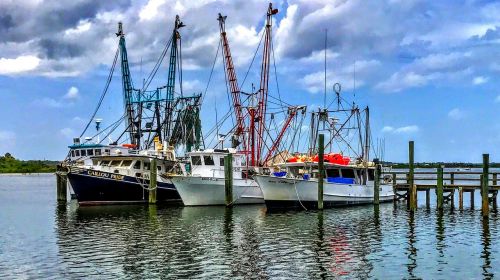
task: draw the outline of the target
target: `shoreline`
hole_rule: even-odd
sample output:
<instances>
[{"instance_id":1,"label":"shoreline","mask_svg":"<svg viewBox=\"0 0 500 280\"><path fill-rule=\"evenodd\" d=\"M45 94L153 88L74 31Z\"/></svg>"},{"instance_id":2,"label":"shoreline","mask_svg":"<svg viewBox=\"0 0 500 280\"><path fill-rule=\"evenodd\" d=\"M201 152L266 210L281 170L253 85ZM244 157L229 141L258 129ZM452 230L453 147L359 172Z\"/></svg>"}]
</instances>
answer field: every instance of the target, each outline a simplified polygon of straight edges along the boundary
<instances>
[{"instance_id":1,"label":"shoreline","mask_svg":"<svg viewBox=\"0 0 500 280\"><path fill-rule=\"evenodd\" d=\"M35 172L33 173L0 173L0 176L12 176L12 175L16 176L20 176L37 175L54 174L56 173L54 172Z\"/></svg>"}]
</instances>

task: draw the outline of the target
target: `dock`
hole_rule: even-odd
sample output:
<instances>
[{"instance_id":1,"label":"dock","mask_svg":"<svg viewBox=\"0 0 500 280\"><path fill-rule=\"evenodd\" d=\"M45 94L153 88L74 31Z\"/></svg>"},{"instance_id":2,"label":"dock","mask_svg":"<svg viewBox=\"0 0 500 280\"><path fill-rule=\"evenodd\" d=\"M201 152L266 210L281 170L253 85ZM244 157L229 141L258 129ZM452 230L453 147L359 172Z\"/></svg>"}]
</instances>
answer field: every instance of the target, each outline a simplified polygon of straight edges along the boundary
<instances>
[{"instance_id":1,"label":"dock","mask_svg":"<svg viewBox=\"0 0 500 280\"><path fill-rule=\"evenodd\" d=\"M438 209L443 209L445 204L449 204L452 209L455 208L455 194L458 194L458 206L461 211L464 206L464 193L469 193L470 202L471 208L474 208L474 201L476 190L481 198L481 209L483 216L489 216L490 204L496 211L497 205L497 196L500 189L498 182L499 172L489 172L489 154L483 154L482 171L445 171L443 166L436 168L435 171L415 171L414 164L414 141L409 141L409 166L408 171L388 171L381 174L382 179L386 183L392 183L394 189L395 197L394 203L398 203L398 201L406 201L409 211L415 211L417 207L418 192L425 192L426 207L430 209L431 191L435 191L436 197L436 205Z\"/></svg>"}]
</instances>

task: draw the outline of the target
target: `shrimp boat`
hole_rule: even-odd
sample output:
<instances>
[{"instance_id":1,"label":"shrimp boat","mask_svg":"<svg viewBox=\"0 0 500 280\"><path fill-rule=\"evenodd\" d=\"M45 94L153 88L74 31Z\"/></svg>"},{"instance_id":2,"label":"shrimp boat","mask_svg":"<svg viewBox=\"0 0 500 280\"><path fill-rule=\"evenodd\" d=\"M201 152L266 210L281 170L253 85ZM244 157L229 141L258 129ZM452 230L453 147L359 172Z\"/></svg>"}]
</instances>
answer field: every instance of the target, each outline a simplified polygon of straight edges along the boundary
<instances>
[{"instance_id":1,"label":"shrimp boat","mask_svg":"<svg viewBox=\"0 0 500 280\"><path fill-rule=\"evenodd\" d=\"M165 150L161 151L144 151L136 152L132 151L128 154L124 155L103 155L91 157L91 164L82 166L78 165L69 166L68 179L74 191L79 204L82 205L105 204L122 204L143 203L148 201L149 191L151 191L150 185L152 162L155 161L157 170L156 174L157 201L162 202L180 202L180 197L174 186L167 178L165 174L170 172L174 172L176 160L173 150Z\"/></svg>"},{"instance_id":2,"label":"shrimp boat","mask_svg":"<svg viewBox=\"0 0 500 280\"><path fill-rule=\"evenodd\" d=\"M262 189L266 205L268 209L292 208L299 208L312 209L317 208L318 190L318 179L319 175L317 162L299 162L295 163L286 163L278 166L283 171L268 175L255 175L254 178ZM326 177L324 180L324 208L332 207L373 203L374 193L374 173L375 167L372 163L368 168L362 165L344 165L324 162ZM380 184L380 202L392 201L394 198L393 186L389 184Z\"/></svg>"},{"instance_id":3,"label":"shrimp boat","mask_svg":"<svg viewBox=\"0 0 500 280\"><path fill-rule=\"evenodd\" d=\"M264 203L264 198L262 192L252 175L262 171L267 162L273 157L291 121L296 119L301 111L303 116L305 112L305 106L288 106L288 108L279 108L280 113L287 112L283 120L281 129L276 129L279 133L270 137L271 133L267 129L266 115L272 115L274 120L274 112L266 112L270 63L271 47L272 16L278 13L278 9L273 9L272 4L269 4L264 32L262 63L261 68L261 82L257 92L248 94L241 92L232 59L225 27L226 16L219 15L220 38L224 60L226 79L233 104L236 125L226 136L231 134L231 148L223 149L224 139L212 149L194 151L187 154L188 160L183 165L183 174L171 178L185 205L190 206L213 205L223 205L227 203L225 200L224 155L233 154L233 199L232 204L245 204ZM242 102L241 97L244 94L249 97L246 102ZM216 124L217 128L221 124ZM218 132L214 135L219 136Z\"/></svg>"},{"instance_id":4,"label":"shrimp boat","mask_svg":"<svg viewBox=\"0 0 500 280\"><path fill-rule=\"evenodd\" d=\"M325 146L325 150L335 148L353 153L354 158L341 153L331 153L324 155L323 194L324 208L330 207L365 204L374 202L374 172L379 159L369 160L370 148L369 107L362 110L353 102L351 107L340 95L340 85L335 83L334 88L337 98L337 109L319 109L311 114L309 153L288 158L286 163L275 165L275 172L268 174L260 174L253 176L263 192L265 202L268 209L291 208L313 209L317 208L318 196L318 183L319 177L318 164L319 160L317 142L320 133L330 135L329 140ZM379 193L380 202L392 201L395 195L390 180L390 176L386 176L380 186ZM364 133L362 127L362 120L364 114Z\"/></svg>"},{"instance_id":5,"label":"shrimp boat","mask_svg":"<svg viewBox=\"0 0 500 280\"><path fill-rule=\"evenodd\" d=\"M181 202L179 194L168 177L179 171L175 151L179 146L189 151L193 148L198 149L201 142L201 128L199 116L201 95L186 96L181 92L175 93L176 71L181 71L181 49L179 29L185 26L176 15L171 41L167 43L156 65L141 89L135 89L132 84L122 23L118 23L119 44L106 86L100 101L95 111L80 138L75 138L67 157L61 166L66 167L68 180L80 205L132 203L144 203L148 201L149 192L155 189L157 202ZM95 119L96 123L97 135L93 137L86 137L84 142L80 144L80 139L86 131L99 108L109 86L118 58L120 56L125 113L121 119L104 129L100 130L101 119ZM167 52L170 47L169 71L167 84L152 90L147 89ZM116 140L107 145L101 143L100 139L111 139L111 133L119 135ZM150 186L151 176L156 176L156 186ZM123 122L125 129L114 132Z\"/></svg>"},{"instance_id":6,"label":"shrimp boat","mask_svg":"<svg viewBox=\"0 0 500 280\"><path fill-rule=\"evenodd\" d=\"M236 150L230 148L225 150L219 149L209 149L202 151L195 151L187 154L189 161L182 170L185 175L172 176L171 179L183 201L184 205L189 206L225 205L225 182L224 161L227 154L233 154L233 197L232 204L260 204L264 203L263 195L261 190L255 181L247 176L245 171L245 155L236 152Z\"/></svg>"}]
</instances>

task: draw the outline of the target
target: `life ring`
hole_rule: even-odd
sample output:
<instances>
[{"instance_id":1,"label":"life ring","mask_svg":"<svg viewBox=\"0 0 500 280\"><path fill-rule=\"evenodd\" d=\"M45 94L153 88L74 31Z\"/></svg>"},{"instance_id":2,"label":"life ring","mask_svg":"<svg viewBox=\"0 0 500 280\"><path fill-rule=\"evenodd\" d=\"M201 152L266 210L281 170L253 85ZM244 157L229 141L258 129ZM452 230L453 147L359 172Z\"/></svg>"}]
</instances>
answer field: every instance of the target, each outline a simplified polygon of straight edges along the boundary
<instances>
[{"instance_id":1,"label":"life ring","mask_svg":"<svg viewBox=\"0 0 500 280\"><path fill-rule=\"evenodd\" d=\"M386 174L383 178L384 183L385 183L387 184L392 182L392 176L387 174L387 176Z\"/></svg>"}]
</instances>

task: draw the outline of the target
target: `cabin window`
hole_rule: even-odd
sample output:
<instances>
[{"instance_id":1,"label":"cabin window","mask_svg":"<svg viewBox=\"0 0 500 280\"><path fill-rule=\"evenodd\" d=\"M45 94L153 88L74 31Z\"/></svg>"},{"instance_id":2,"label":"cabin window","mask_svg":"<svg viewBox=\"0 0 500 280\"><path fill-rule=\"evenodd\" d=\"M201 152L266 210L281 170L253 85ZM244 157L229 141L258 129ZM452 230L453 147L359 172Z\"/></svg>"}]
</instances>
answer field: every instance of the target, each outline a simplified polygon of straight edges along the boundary
<instances>
[{"instance_id":1,"label":"cabin window","mask_svg":"<svg viewBox=\"0 0 500 280\"><path fill-rule=\"evenodd\" d=\"M101 162L101 166L108 166L109 162L110 161L105 160Z\"/></svg>"},{"instance_id":2,"label":"cabin window","mask_svg":"<svg viewBox=\"0 0 500 280\"><path fill-rule=\"evenodd\" d=\"M81 150L81 156L86 156L86 150Z\"/></svg>"},{"instance_id":3,"label":"cabin window","mask_svg":"<svg viewBox=\"0 0 500 280\"><path fill-rule=\"evenodd\" d=\"M76 157L79 157L80 155L80 150L76 150L75 153L76 153Z\"/></svg>"},{"instance_id":4,"label":"cabin window","mask_svg":"<svg viewBox=\"0 0 500 280\"><path fill-rule=\"evenodd\" d=\"M110 154L110 149L106 149L104 150L105 154Z\"/></svg>"},{"instance_id":5,"label":"cabin window","mask_svg":"<svg viewBox=\"0 0 500 280\"><path fill-rule=\"evenodd\" d=\"M150 170L150 162L143 162L144 168L144 170Z\"/></svg>"},{"instance_id":6,"label":"cabin window","mask_svg":"<svg viewBox=\"0 0 500 280\"><path fill-rule=\"evenodd\" d=\"M116 161L111 161L110 166L114 167L119 166L122 161L118 161L120 160Z\"/></svg>"},{"instance_id":7,"label":"cabin window","mask_svg":"<svg viewBox=\"0 0 500 280\"><path fill-rule=\"evenodd\" d=\"M89 156L93 156L93 150L92 149L88 149L87 151L87 155Z\"/></svg>"},{"instance_id":8,"label":"cabin window","mask_svg":"<svg viewBox=\"0 0 500 280\"><path fill-rule=\"evenodd\" d=\"M131 165L132 161L133 160L125 160L123 161L121 166L124 167L129 167Z\"/></svg>"},{"instance_id":9,"label":"cabin window","mask_svg":"<svg viewBox=\"0 0 500 280\"><path fill-rule=\"evenodd\" d=\"M204 161L205 165L215 165L214 162L213 157L211 156L204 156Z\"/></svg>"},{"instance_id":10,"label":"cabin window","mask_svg":"<svg viewBox=\"0 0 500 280\"><path fill-rule=\"evenodd\" d=\"M341 177L340 174L340 170L338 169L328 169L326 170L327 174L327 177Z\"/></svg>"},{"instance_id":11,"label":"cabin window","mask_svg":"<svg viewBox=\"0 0 500 280\"><path fill-rule=\"evenodd\" d=\"M373 181L374 179L374 169L369 169L368 172L368 180Z\"/></svg>"},{"instance_id":12,"label":"cabin window","mask_svg":"<svg viewBox=\"0 0 500 280\"><path fill-rule=\"evenodd\" d=\"M100 156L101 154L101 150L99 149L95 149L95 154L96 156Z\"/></svg>"},{"instance_id":13,"label":"cabin window","mask_svg":"<svg viewBox=\"0 0 500 280\"><path fill-rule=\"evenodd\" d=\"M220 157L219 159L220 163L220 166L225 166L225 164L224 157Z\"/></svg>"},{"instance_id":14,"label":"cabin window","mask_svg":"<svg viewBox=\"0 0 500 280\"><path fill-rule=\"evenodd\" d=\"M135 161L133 168L139 170L141 167L141 161L137 160L138 161Z\"/></svg>"},{"instance_id":15,"label":"cabin window","mask_svg":"<svg viewBox=\"0 0 500 280\"><path fill-rule=\"evenodd\" d=\"M355 178L354 170L352 169L342 169L342 177L345 178Z\"/></svg>"},{"instance_id":16,"label":"cabin window","mask_svg":"<svg viewBox=\"0 0 500 280\"><path fill-rule=\"evenodd\" d=\"M192 156L191 159L192 165L202 165L201 158L200 156Z\"/></svg>"},{"instance_id":17,"label":"cabin window","mask_svg":"<svg viewBox=\"0 0 500 280\"><path fill-rule=\"evenodd\" d=\"M157 166L157 170L160 171L162 170L162 167L161 166Z\"/></svg>"},{"instance_id":18,"label":"cabin window","mask_svg":"<svg viewBox=\"0 0 500 280\"><path fill-rule=\"evenodd\" d=\"M73 149L71 152L71 156L74 157L75 157L75 152Z\"/></svg>"}]
</instances>

